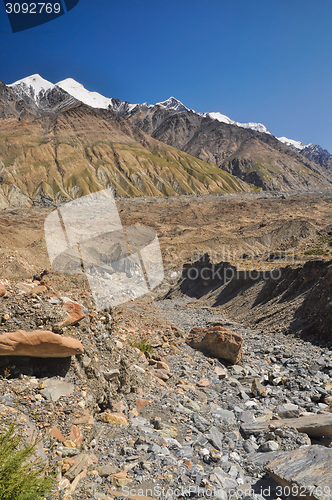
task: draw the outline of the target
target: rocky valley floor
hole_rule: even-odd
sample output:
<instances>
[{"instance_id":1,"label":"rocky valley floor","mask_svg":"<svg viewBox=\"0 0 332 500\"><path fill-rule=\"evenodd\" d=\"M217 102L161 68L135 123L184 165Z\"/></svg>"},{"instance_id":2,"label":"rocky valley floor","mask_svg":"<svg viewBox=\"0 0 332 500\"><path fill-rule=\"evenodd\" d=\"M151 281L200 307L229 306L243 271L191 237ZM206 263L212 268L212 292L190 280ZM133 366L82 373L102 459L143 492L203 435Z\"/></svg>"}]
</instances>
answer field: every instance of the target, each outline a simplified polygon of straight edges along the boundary
<instances>
[{"instance_id":1,"label":"rocky valley floor","mask_svg":"<svg viewBox=\"0 0 332 500\"><path fill-rule=\"evenodd\" d=\"M239 323L221 307L179 291L176 285L180 262L173 262L167 271L168 281L156 292L114 309L96 312L85 280L52 272L39 282L32 283L33 275L48 267L41 224L46 212L37 210L27 216L14 211L1 214L3 237L0 262L4 291L0 303L0 334L17 331L49 330L82 342L84 355L54 360L29 357L0 356L0 408L2 429L15 420L28 440L36 432L43 439L38 452L57 473L57 483L51 498L60 500L159 497L163 498L214 497L220 498L273 499L295 496L323 500L332 498L331 470L332 400L332 348L329 337L320 342L309 341L275 323L265 328L242 316ZM194 209L195 199L160 200L146 208L147 200L124 200L119 203L125 224L144 223L157 228L165 258L168 241L180 251L197 247L200 253L207 246L216 250L221 229L214 228L212 210L218 200L223 233L231 248L243 252L255 249L255 261L273 268L276 264L259 258L265 250L281 250L280 245L268 246L260 231L270 234L283 227L284 249L296 248L299 266L316 256L303 253L317 247L329 252L328 233L322 238L320 231L328 226L332 208L330 198L314 197L282 199L267 198L227 200L211 197L198 209ZM232 365L189 346L185 340L193 327L209 327L219 325L243 337L244 353L240 363ZM65 310L68 300L81 305L79 323ZM286 219L296 214L297 242L285 229ZM243 224L242 217L248 217L243 229L235 228ZM171 285L174 292L164 297ZM232 226L237 238L231 240Z\"/></svg>"}]
</instances>

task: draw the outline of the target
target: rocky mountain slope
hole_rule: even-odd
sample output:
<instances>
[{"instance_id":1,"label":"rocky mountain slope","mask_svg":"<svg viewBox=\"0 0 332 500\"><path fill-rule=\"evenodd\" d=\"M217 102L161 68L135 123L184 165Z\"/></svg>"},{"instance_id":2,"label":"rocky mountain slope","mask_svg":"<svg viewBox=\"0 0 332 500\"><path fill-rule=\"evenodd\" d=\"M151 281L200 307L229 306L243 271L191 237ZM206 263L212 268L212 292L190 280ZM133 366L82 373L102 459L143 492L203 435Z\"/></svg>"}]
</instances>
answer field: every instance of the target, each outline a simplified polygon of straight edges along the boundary
<instances>
[{"instance_id":1,"label":"rocky mountain slope","mask_svg":"<svg viewBox=\"0 0 332 500\"><path fill-rule=\"evenodd\" d=\"M168 182L166 188L161 188L159 178L154 183L158 192L167 195L182 192L220 192L220 183L211 182L211 177L218 172L214 168L232 174L242 181L252 184L258 189L274 191L308 191L330 189L332 185L332 175L326 167L326 162L318 162L316 154L306 157L300 152L272 135L263 124L255 123L239 123L219 113L198 113L188 108L173 97L155 105L145 104L132 104L111 98L107 98L95 92L90 92L77 82L70 78L54 85L44 80L37 74L9 85L17 97L34 112L44 116L50 113L57 113L80 101L96 110L101 109L113 112L139 128L152 137L210 164L212 169L210 176L206 176L207 171L202 172L203 177L195 173L195 182L199 180L201 187L191 187L188 181L185 186L178 178L172 178L169 186L170 177L166 171L165 176ZM149 187L141 189L134 180L134 189L121 188L130 195L158 193ZM118 194L124 193L119 189Z\"/></svg>"},{"instance_id":2,"label":"rocky mountain slope","mask_svg":"<svg viewBox=\"0 0 332 500\"><path fill-rule=\"evenodd\" d=\"M300 152L304 156L315 163L323 167L328 170L332 170L332 156L330 152L318 145L312 143L305 145L299 141L290 140L285 137L281 137L277 139L289 146L296 151Z\"/></svg>"},{"instance_id":3,"label":"rocky mountain slope","mask_svg":"<svg viewBox=\"0 0 332 500\"><path fill-rule=\"evenodd\" d=\"M313 144L309 144L301 150L301 154L308 158L310 160L320 165L326 169L332 171L332 155L327 150L322 148L318 145Z\"/></svg>"},{"instance_id":4,"label":"rocky mountain slope","mask_svg":"<svg viewBox=\"0 0 332 500\"><path fill-rule=\"evenodd\" d=\"M156 196L195 193L199 194L250 191L250 186L233 176L207 163L155 140L110 110L95 109L72 99L65 91L54 88L49 89L37 98L33 95L23 100L9 88L1 84L0 93L0 207L15 206L28 206L34 203L48 204L56 202L60 203L110 186L117 196Z\"/></svg>"},{"instance_id":5,"label":"rocky mountain slope","mask_svg":"<svg viewBox=\"0 0 332 500\"><path fill-rule=\"evenodd\" d=\"M148 109L135 110L129 120L153 137L212 164L264 190L286 191L297 190L315 190L330 186L331 181L327 171L281 142L271 134L263 133L219 121L206 116L201 116L190 111L175 112L166 108L156 106Z\"/></svg>"}]
</instances>

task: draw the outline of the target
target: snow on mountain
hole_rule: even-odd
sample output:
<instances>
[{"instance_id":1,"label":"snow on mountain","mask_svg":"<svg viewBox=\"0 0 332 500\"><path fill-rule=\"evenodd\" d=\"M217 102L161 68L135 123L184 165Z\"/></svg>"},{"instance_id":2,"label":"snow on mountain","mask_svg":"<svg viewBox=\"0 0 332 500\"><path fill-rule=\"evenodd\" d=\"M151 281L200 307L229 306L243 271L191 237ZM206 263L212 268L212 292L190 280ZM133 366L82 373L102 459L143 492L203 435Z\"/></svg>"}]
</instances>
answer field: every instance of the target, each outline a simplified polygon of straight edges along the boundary
<instances>
[{"instance_id":1,"label":"snow on mountain","mask_svg":"<svg viewBox=\"0 0 332 500\"><path fill-rule=\"evenodd\" d=\"M9 84L8 87L11 87L17 95L21 97L26 96L32 99L37 104L40 98L40 97L46 93L46 92L54 89L55 85L48 81L44 79L38 74L35 74L17 81L12 84Z\"/></svg>"},{"instance_id":2,"label":"snow on mountain","mask_svg":"<svg viewBox=\"0 0 332 500\"><path fill-rule=\"evenodd\" d=\"M6 86L12 88L19 97L30 102L32 101L37 107L44 109L51 106L54 102L54 92L56 92L59 105L63 106L73 103L75 99L85 104L94 108L111 109L120 116L126 118L130 117L137 107L154 107L146 103L142 104L132 104L128 102L117 99L105 97L97 92L88 91L83 85L71 78L66 79L54 84L44 79L38 74L34 74ZM267 128L262 124L253 122L243 123L237 122L224 115L219 112L199 113L187 107L180 101L173 96L164 101L156 103L156 105L172 110L176 112L190 111L198 115L211 118L220 122L254 130L262 133L271 134ZM309 147L314 147L314 145L303 145L302 142L279 136L278 140L296 150L301 151ZM71 101L64 95L59 95L62 91L66 91L73 99ZM52 95L52 99L48 96Z\"/></svg>"},{"instance_id":3,"label":"snow on mountain","mask_svg":"<svg viewBox=\"0 0 332 500\"><path fill-rule=\"evenodd\" d=\"M307 147L308 146L303 145L303 143L302 142L286 138L287 137L277 137L278 140L283 143L293 148L294 149L301 150Z\"/></svg>"},{"instance_id":4,"label":"snow on mountain","mask_svg":"<svg viewBox=\"0 0 332 500\"><path fill-rule=\"evenodd\" d=\"M156 103L156 105L158 105L164 107L168 109L172 109L178 112L185 111L193 111L188 108L181 102L175 98L173 97L171 97L165 101Z\"/></svg>"},{"instance_id":5,"label":"snow on mountain","mask_svg":"<svg viewBox=\"0 0 332 500\"><path fill-rule=\"evenodd\" d=\"M218 112L213 112L209 113L205 113L201 114L204 116L208 116L212 119L217 120L220 122L228 124L236 124L236 122L225 115L222 114Z\"/></svg>"},{"instance_id":6,"label":"snow on mountain","mask_svg":"<svg viewBox=\"0 0 332 500\"><path fill-rule=\"evenodd\" d=\"M223 123L235 125L242 128L250 129L263 133L271 134L268 130L263 124L259 123L252 122L244 123L237 122L222 114L218 112L212 112L208 113L203 113L202 116L207 116L215 120L217 120Z\"/></svg>"},{"instance_id":7,"label":"snow on mountain","mask_svg":"<svg viewBox=\"0 0 332 500\"><path fill-rule=\"evenodd\" d=\"M76 99L94 108L100 108L107 109L110 105L112 108L112 99L105 97L100 94L96 92L91 92L87 90L84 86L73 79L69 78L64 80L57 83L56 85L64 90L71 95Z\"/></svg>"},{"instance_id":8,"label":"snow on mountain","mask_svg":"<svg viewBox=\"0 0 332 500\"><path fill-rule=\"evenodd\" d=\"M192 109L187 108L184 104L175 98L171 97L165 101L156 103L158 105L170 109L174 110L177 112L187 111L191 111L201 116L207 116L213 119L223 123L235 125L240 127L254 130L260 132L270 134L268 130L263 124L251 122L247 123L243 123L237 122L224 115L219 112L202 113L198 113Z\"/></svg>"},{"instance_id":9,"label":"snow on mountain","mask_svg":"<svg viewBox=\"0 0 332 500\"><path fill-rule=\"evenodd\" d=\"M65 79L55 84L44 80L38 73L18 81L8 86L13 88L16 94L22 97L26 96L34 101L36 105L40 105L47 92L57 88L60 88L79 101L94 108L111 109L121 116L128 118L137 106L141 106L154 107L145 103L142 105L121 101L117 99L105 97L97 92L88 91L83 85L71 78ZM191 111L202 116L208 116L213 119L224 123L236 125L243 128L247 128L270 134L266 127L259 123L239 123L218 112L204 113L197 113L193 110L188 108L181 102L173 96L164 101L155 104L176 112Z\"/></svg>"},{"instance_id":10,"label":"snow on mountain","mask_svg":"<svg viewBox=\"0 0 332 500\"><path fill-rule=\"evenodd\" d=\"M71 78L69 78L57 83L56 86L61 88L76 99L91 107L96 108L107 109L109 108L121 116L128 118L134 108L136 108L137 104L132 104L126 101L125 102L118 99L110 98L105 97L97 92L88 91L83 85Z\"/></svg>"},{"instance_id":11,"label":"snow on mountain","mask_svg":"<svg viewBox=\"0 0 332 500\"><path fill-rule=\"evenodd\" d=\"M236 122L235 124L240 127L257 131L262 133L271 134L268 130L264 125L260 123L250 122L246 123L242 123Z\"/></svg>"}]
</instances>

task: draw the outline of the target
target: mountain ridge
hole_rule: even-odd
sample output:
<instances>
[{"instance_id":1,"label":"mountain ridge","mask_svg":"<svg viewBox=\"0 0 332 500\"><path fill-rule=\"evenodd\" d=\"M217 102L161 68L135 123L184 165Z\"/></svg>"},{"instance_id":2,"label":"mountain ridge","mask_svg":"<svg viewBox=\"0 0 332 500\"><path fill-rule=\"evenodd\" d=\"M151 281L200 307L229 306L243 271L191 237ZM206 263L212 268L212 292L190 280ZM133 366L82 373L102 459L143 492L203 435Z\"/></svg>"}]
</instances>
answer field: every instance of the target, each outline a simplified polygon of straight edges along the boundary
<instances>
[{"instance_id":1,"label":"mountain ridge","mask_svg":"<svg viewBox=\"0 0 332 500\"><path fill-rule=\"evenodd\" d=\"M11 133L21 141L3 140L0 146L0 154L2 177L8 180L32 200L46 202L65 201L111 185L115 194L121 196L165 196L188 193L202 194L259 190L291 192L332 189L332 174L325 168L302 155L294 148L284 144L269 132L262 131L258 123L252 128L240 125L223 115L213 118L208 114L195 112L173 97L154 105L146 104L133 104L113 98L106 98L97 93L90 92L72 78L53 84L43 79L38 75L33 75L8 86L2 85L2 104L0 114L6 122L10 117L25 121L26 134L35 137L35 143L39 144L38 154L32 147L20 124L10 124ZM2 206L9 202L10 194L2 189ZM12 149L8 157L8 141L12 143ZM27 161L27 153L24 148L28 148L31 160ZM39 169L39 177L34 173L34 168ZM44 151L44 143L48 144L48 152ZM21 179L13 174L20 171ZM62 129L67 130L65 138Z\"/></svg>"},{"instance_id":2,"label":"mountain ridge","mask_svg":"<svg viewBox=\"0 0 332 500\"><path fill-rule=\"evenodd\" d=\"M172 96L166 100L155 104L141 103L132 104L127 101L122 101L118 99L105 97L98 92L88 91L83 85L71 78L68 78L54 84L44 79L40 75L35 74L8 85L23 98L22 82L26 89L26 96L29 97L29 86L33 87L35 91L42 92L42 94L38 100L40 104L50 102L48 107L43 109L50 112L52 103L55 99L53 95L47 100L47 94L55 93L61 89L74 99L82 102L92 107L106 109L112 109L114 112L127 119L131 117L133 113L139 113L141 109L151 109L155 106L159 106L177 112L190 111L202 117L208 117L217 121L267 134L272 135L265 125L261 123L252 122L242 123L234 120L219 112L208 112L200 113L187 107L180 101ZM328 170L332 170L332 155L326 150L318 145L309 144L305 145L298 141L284 137L275 137L281 142L298 151L310 160ZM62 108L67 105L64 94L62 97ZM69 100L68 105L74 103Z\"/></svg>"},{"instance_id":3,"label":"mountain ridge","mask_svg":"<svg viewBox=\"0 0 332 500\"><path fill-rule=\"evenodd\" d=\"M0 83L0 210L9 206L53 205L60 204L95 191L110 188L116 196L168 196L180 194L198 194L221 193L251 191L251 187L242 181L223 171L185 153L177 150L150 137L137 127L110 110L93 108L77 101L60 110L56 102L56 112L38 112L35 105L30 107L8 87Z\"/></svg>"}]
</instances>

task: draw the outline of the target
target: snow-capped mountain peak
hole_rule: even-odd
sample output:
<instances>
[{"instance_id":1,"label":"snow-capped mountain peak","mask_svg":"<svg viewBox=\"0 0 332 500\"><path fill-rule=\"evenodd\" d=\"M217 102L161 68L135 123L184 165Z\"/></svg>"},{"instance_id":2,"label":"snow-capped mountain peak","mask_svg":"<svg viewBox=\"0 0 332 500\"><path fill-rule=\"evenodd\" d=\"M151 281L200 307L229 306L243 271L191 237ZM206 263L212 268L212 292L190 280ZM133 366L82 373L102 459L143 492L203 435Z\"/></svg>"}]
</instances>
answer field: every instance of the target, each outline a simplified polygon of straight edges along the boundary
<instances>
[{"instance_id":1,"label":"snow-capped mountain peak","mask_svg":"<svg viewBox=\"0 0 332 500\"><path fill-rule=\"evenodd\" d=\"M220 122L237 126L243 128L254 130L262 133L271 134L268 130L263 124L259 123L252 122L244 123L237 122L222 114L218 112L212 112L208 113L204 113L201 115L210 117L212 119L217 120Z\"/></svg>"},{"instance_id":2,"label":"snow-capped mountain peak","mask_svg":"<svg viewBox=\"0 0 332 500\"><path fill-rule=\"evenodd\" d=\"M34 90L36 95L41 91L46 91L54 88L54 84L44 79L38 74L35 74L17 81L12 84L9 84L8 87L14 87L18 86L22 84L27 86L28 87L32 87Z\"/></svg>"},{"instance_id":3,"label":"snow-capped mountain peak","mask_svg":"<svg viewBox=\"0 0 332 500\"><path fill-rule=\"evenodd\" d=\"M178 112L185 111L190 111L190 109L188 108L181 102L177 99L172 96L166 100L165 101L156 103L156 105L157 105L170 109L174 110Z\"/></svg>"},{"instance_id":4,"label":"snow-capped mountain peak","mask_svg":"<svg viewBox=\"0 0 332 500\"><path fill-rule=\"evenodd\" d=\"M253 122L243 123L236 122L236 125L240 127L249 129L257 131L262 133L271 134L267 128L262 124Z\"/></svg>"},{"instance_id":5,"label":"snow-capped mountain peak","mask_svg":"<svg viewBox=\"0 0 332 500\"><path fill-rule=\"evenodd\" d=\"M286 138L287 137L277 137L278 140L283 143L297 150L301 150L307 147L308 146L303 145L303 143L302 142Z\"/></svg>"},{"instance_id":6,"label":"snow-capped mountain peak","mask_svg":"<svg viewBox=\"0 0 332 500\"><path fill-rule=\"evenodd\" d=\"M6 86L12 88L16 95L41 111L47 111L49 110L58 111L74 103L78 100L89 106L94 108L111 109L117 114L122 117L127 118L131 117L134 113L143 108L152 108L155 106L146 103L140 104L132 104L126 101L106 97L97 92L87 90L83 85L71 78L66 79L54 84L44 79L38 74L33 74ZM271 134L267 128L262 124L253 122L243 123L235 121L219 112L199 113L187 107L175 97L171 96L166 100L155 104L178 113L185 111L189 111L203 117L208 117L223 123L257 131L262 133ZM277 139L288 146L298 151L308 151L323 154L329 153L318 146L313 144L304 145L302 142L282 137L278 137Z\"/></svg>"},{"instance_id":7,"label":"snow-capped mountain peak","mask_svg":"<svg viewBox=\"0 0 332 500\"><path fill-rule=\"evenodd\" d=\"M71 78L68 78L57 83L56 86L61 88L72 96L76 99L94 108L100 108L107 109L110 105L112 108L112 99L105 97L97 92L92 92L87 90L83 85Z\"/></svg>"},{"instance_id":8,"label":"snow-capped mountain peak","mask_svg":"<svg viewBox=\"0 0 332 500\"><path fill-rule=\"evenodd\" d=\"M219 112L211 112L209 113L203 113L203 116L208 116L212 119L217 120L220 122L228 124L236 124L236 122L225 115L224 115Z\"/></svg>"},{"instance_id":9,"label":"snow-capped mountain peak","mask_svg":"<svg viewBox=\"0 0 332 500\"><path fill-rule=\"evenodd\" d=\"M8 85L8 87L11 87L15 92L18 95L22 98L22 97L26 96L33 100L36 104L41 96L47 92L54 89L55 85L48 81L44 79L38 74L35 74L17 81L12 84Z\"/></svg>"}]
</instances>

